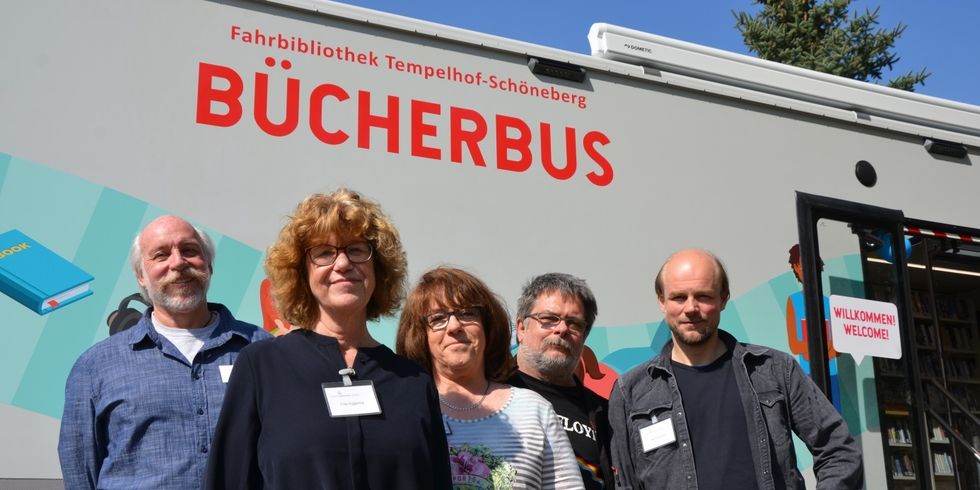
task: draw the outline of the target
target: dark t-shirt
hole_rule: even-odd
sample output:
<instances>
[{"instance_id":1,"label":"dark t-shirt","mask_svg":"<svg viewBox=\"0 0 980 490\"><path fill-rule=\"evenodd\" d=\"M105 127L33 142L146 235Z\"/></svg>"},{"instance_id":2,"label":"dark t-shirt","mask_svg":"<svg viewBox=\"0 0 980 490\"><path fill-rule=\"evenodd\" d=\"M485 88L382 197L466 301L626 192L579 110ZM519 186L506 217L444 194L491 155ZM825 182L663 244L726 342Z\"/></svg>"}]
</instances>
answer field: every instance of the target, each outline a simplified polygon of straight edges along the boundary
<instances>
[{"instance_id":1,"label":"dark t-shirt","mask_svg":"<svg viewBox=\"0 0 980 490\"><path fill-rule=\"evenodd\" d=\"M753 489L758 488L751 452L745 414L736 383L731 350L706 366L688 366L672 361L672 369L681 394L694 455L699 489Z\"/></svg>"},{"instance_id":2,"label":"dark t-shirt","mask_svg":"<svg viewBox=\"0 0 980 490\"><path fill-rule=\"evenodd\" d=\"M601 490L605 488L601 461L602 439L605 433L604 424L608 408L608 401L576 382L576 386L568 387L546 383L519 371L509 381L511 385L530 389L541 395L549 401L558 415L560 423L569 437L586 489L591 490ZM595 419L602 416L601 421Z\"/></svg>"}]
</instances>

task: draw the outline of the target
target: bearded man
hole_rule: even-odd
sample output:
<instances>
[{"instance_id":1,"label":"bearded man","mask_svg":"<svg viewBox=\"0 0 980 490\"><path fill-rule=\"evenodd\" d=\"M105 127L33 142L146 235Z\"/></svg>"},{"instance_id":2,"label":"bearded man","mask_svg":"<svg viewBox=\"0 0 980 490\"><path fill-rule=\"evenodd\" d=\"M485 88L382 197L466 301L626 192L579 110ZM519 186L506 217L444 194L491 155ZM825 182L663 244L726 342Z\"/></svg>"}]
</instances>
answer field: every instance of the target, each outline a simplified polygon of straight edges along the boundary
<instances>
[{"instance_id":1,"label":"bearded man","mask_svg":"<svg viewBox=\"0 0 980 490\"><path fill-rule=\"evenodd\" d=\"M572 445L586 488L592 490L612 488L607 415L607 401L584 386L574 375L582 354L586 340L597 315L597 306L595 298L585 281L567 274L549 273L534 278L525 285L518 303L517 316L518 349L516 358L519 370L508 382L513 385L534 390L551 402Z\"/></svg>"},{"instance_id":2,"label":"bearded man","mask_svg":"<svg viewBox=\"0 0 980 490\"><path fill-rule=\"evenodd\" d=\"M151 221L133 241L130 258L143 298L151 305L135 326L101 341L82 354L69 374L58 449L66 489L199 488L202 484L209 450L224 396L225 386L239 351L251 342L270 337L260 327L235 320L226 307L205 301L213 269L214 245L206 233L178 217L166 215Z\"/></svg>"},{"instance_id":3,"label":"bearded man","mask_svg":"<svg viewBox=\"0 0 980 490\"><path fill-rule=\"evenodd\" d=\"M788 354L764 346L742 343L719 327L722 313L730 297L728 276L722 264L713 254L703 250L689 249L676 252L665 262L655 280L655 293L672 337L657 356L626 373L616 381L609 400L613 464L616 469L616 488L723 489L763 488L768 489L805 489L804 479L798 469L791 431L810 449L818 489L856 489L863 484L862 456L842 417Z\"/></svg>"}]
</instances>

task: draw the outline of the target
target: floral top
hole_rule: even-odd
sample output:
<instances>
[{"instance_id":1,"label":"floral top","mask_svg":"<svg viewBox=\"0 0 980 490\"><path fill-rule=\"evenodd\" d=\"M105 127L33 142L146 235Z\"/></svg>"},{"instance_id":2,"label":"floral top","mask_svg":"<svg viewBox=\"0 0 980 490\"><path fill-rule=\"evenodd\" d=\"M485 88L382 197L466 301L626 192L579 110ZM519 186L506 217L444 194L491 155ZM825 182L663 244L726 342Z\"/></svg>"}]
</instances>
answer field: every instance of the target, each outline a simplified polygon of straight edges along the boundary
<instances>
[{"instance_id":1,"label":"floral top","mask_svg":"<svg viewBox=\"0 0 980 490\"><path fill-rule=\"evenodd\" d=\"M500 410L483 418L472 420L461 420L443 415L449 446L453 485L456 490L496 489L584 489L576 460L570 444L550 403L538 394L528 389L511 388L510 398Z\"/></svg>"}]
</instances>

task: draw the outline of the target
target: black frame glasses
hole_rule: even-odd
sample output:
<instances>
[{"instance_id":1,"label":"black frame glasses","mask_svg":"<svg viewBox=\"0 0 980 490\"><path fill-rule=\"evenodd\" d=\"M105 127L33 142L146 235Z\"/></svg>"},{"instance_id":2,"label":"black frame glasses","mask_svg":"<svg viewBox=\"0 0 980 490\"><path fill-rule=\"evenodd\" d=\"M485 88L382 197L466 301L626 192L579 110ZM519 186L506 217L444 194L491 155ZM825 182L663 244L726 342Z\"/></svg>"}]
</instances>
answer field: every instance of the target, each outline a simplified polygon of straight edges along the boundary
<instances>
[{"instance_id":1,"label":"black frame glasses","mask_svg":"<svg viewBox=\"0 0 980 490\"><path fill-rule=\"evenodd\" d=\"M583 335L587 329L585 321L581 318L569 316L561 316L553 313L545 312L527 314L526 318L533 318L540 324L543 329L551 330L558 326L559 323L564 322L569 330Z\"/></svg>"},{"instance_id":2,"label":"black frame glasses","mask_svg":"<svg viewBox=\"0 0 980 490\"><path fill-rule=\"evenodd\" d=\"M468 307L459 309L435 311L424 316L423 318L428 328L433 331L438 331L445 330L448 326L449 321L451 317L455 317L460 324L472 324L482 322L482 313L480 307Z\"/></svg>"},{"instance_id":3,"label":"black frame glasses","mask_svg":"<svg viewBox=\"0 0 980 490\"><path fill-rule=\"evenodd\" d=\"M314 246L307 249L307 254L309 258L315 265L322 266L329 266L335 263L340 254L344 253L349 261L356 264L364 263L370 260L373 256L374 249L369 242L364 241L362 242L354 242L341 247L325 244Z\"/></svg>"}]
</instances>

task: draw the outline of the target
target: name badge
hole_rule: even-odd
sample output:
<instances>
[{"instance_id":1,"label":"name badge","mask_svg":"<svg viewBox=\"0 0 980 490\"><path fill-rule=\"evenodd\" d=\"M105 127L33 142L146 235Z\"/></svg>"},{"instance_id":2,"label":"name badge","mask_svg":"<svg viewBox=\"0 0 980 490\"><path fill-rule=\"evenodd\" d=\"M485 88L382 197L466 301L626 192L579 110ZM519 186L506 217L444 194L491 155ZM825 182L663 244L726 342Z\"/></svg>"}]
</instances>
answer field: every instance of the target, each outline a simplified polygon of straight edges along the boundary
<instances>
[{"instance_id":1,"label":"name badge","mask_svg":"<svg viewBox=\"0 0 980 490\"><path fill-rule=\"evenodd\" d=\"M368 380L354 381L350 384L342 383L321 383L330 416L335 418L368 415L376 415L382 413L372 381Z\"/></svg>"},{"instance_id":2,"label":"name badge","mask_svg":"<svg viewBox=\"0 0 980 490\"><path fill-rule=\"evenodd\" d=\"M673 426L672 419L669 417L639 430L643 450L645 453L676 441L676 437Z\"/></svg>"},{"instance_id":3,"label":"name badge","mask_svg":"<svg viewBox=\"0 0 980 490\"><path fill-rule=\"evenodd\" d=\"M219 365L218 367L220 376L223 383L228 383L231 373L232 373L233 365Z\"/></svg>"}]
</instances>

